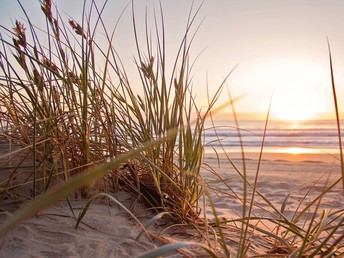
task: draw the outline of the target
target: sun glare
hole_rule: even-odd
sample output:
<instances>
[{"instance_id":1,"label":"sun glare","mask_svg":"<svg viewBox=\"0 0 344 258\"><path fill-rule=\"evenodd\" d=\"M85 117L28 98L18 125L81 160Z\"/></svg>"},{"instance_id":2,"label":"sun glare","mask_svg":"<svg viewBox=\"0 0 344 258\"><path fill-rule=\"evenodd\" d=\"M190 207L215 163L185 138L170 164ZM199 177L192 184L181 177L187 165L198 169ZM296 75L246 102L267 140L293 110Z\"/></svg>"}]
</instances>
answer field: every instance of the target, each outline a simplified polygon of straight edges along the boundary
<instances>
[{"instance_id":1,"label":"sun glare","mask_svg":"<svg viewBox=\"0 0 344 258\"><path fill-rule=\"evenodd\" d=\"M315 154L313 153L318 153L318 151L310 149L302 148L294 147L290 147L292 148L288 148L284 150L286 153L290 154L294 154L294 155L310 153Z\"/></svg>"},{"instance_id":2,"label":"sun glare","mask_svg":"<svg viewBox=\"0 0 344 258\"><path fill-rule=\"evenodd\" d=\"M325 104L326 99L324 95L324 80L325 74L321 67L318 67L310 63L304 63L298 60L293 62L289 61L274 62L260 71L261 80L269 83L270 87L274 89L274 92L271 109L271 117L275 119L284 120L295 122L312 119L316 119L318 114L324 113L326 110Z\"/></svg>"},{"instance_id":3,"label":"sun glare","mask_svg":"<svg viewBox=\"0 0 344 258\"><path fill-rule=\"evenodd\" d=\"M274 118L283 120L294 121L300 121L312 119L316 118L317 113L320 113L319 106L317 99L317 96L313 94L309 91L308 87L303 87L295 83L287 85L283 88L279 88L274 96L272 104L271 113Z\"/></svg>"}]
</instances>

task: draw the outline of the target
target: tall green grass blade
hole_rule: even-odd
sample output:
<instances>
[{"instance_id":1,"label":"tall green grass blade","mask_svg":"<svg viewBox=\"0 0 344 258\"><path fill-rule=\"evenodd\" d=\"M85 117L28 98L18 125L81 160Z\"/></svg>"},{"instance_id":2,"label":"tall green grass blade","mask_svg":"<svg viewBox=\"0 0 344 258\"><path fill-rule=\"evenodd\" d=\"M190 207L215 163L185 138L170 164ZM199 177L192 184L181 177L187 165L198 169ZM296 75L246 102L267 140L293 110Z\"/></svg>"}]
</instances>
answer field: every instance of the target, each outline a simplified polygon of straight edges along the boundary
<instances>
[{"instance_id":1,"label":"tall green grass blade","mask_svg":"<svg viewBox=\"0 0 344 258\"><path fill-rule=\"evenodd\" d=\"M341 134L341 129L339 113L338 101L336 91L334 76L333 66L332 62L332 58L329 40L327 39L329 55L330 66L331 78L331 82L333 95L335 110L337 126L338 137L340 154L341 170L342 174L342 178L343 194L344 196L344 165L343 148L343 144Z\"/></svg>"},{"instance_id":2,"label":"tall green grass blade","mask_svg":"<svg viewBox=\"0 0 344 258\"><path fill-rule=\"evenodd\" d=\"M140 234L135 238L138 239L145 233L148 228L154 224L157 220L162 218L163 216L170 215L170 213L168 212L162 212L156 215L147 222L144 226L144 229L146 230L142 230Z\"/></svg>"}]
</instances>

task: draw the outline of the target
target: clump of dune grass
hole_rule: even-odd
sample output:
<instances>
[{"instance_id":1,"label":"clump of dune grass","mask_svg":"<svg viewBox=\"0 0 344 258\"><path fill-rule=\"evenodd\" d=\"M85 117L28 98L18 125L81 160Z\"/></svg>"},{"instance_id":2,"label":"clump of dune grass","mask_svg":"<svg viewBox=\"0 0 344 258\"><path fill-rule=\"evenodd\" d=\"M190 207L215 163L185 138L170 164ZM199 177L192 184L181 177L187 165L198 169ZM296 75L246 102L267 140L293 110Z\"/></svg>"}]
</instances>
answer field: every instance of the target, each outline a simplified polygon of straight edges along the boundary
<instances>
[{"instance_id":1,"label":"clump of dune grass","mask_svg":"<svg viewBox=\"0 0 344 258\"><path fill-rule=\"evenodd\" d=\"M31 199L46 192L52 184L69 181L72 176L88 170L97 164L114 158L131 150L139 148L146 142L153 141L159 137L165 137L158 145L127 161L123 166L123 170L112 170L99 181L82 187L81 193L84 198L106 189L114 190L120 187L118 182L138 195L155 209L169 211L179 220L195 219L199 211L197 204L202 192L199 182L199 176L203 150L202 139L205 118L221 92L221 86L209 105L209 109L201 111L196 105L192 89L191 79L192 63L189 57L191 44L195 35L191 30L200 7L195 10L191 8L183 37L170 72L166 67L172 62L166 59L166 51L163 13L160 5L160 14L154 13L154 31L155 36L151 36L147 13L145 29L146 35L143 41L138 36L134 2L131 3L134 38L137 54L135 60L142 95L136 94L118 53L113 44L114 31L108 31L102 18L102 13L106 7L106 2L102 7L92 0L88 6L84 0L82 21L65 20L58 11L54 10L52 1L42 1L41 9L46 21L45 29L32 24L29 16L19 1L27 22L15 21L13 29L2 27L1 41L2 45L1 58L2 85L0 95L8 129L1 132L9 141L19 145L21 149L27 151L21 162L29 159L29 168L26 167L25 183L30 182ZM108 45L100 47L95 36L100 30L105 36ZM8 194L21 184L10 180L3 189ZM22 167L18 166L11 173L11 178L20 178L16 175L21 173ZM174 136L166 137L170 130L178 131Z\"/></svg>"},{"instance_id":2,"label":"clump of dune grass","mask_svg":"<svg viewBox=\"0 0 344 258\"><path fill-rule=\"evenodd\" d=\"M197 217L197 202L202 193L198 180L203 151L202 138L205 118L207 111L203 115L196 105L192 92L191 75L192 64L189 59L190 45L194 36L189 34L199 9L194 14L190 13L185 32L171 71L166 71L167 63L162 7L160 14L161 25L154 14L155 32L156 36L152 37L146 24L146 47L143 49L137 34L137 26L134 11L134 4L132 7L135 39L137 50L137 57L135 61L144 93L142 96L135 94L128 78L123 77L119 88L120 94L126 97L124 101L119 101L116 108L123 122L119 127L117 133L130 142L131 147L138 147L144 142L153 140L158 136L164 135L174 128L178 133L136 159L129 169L133 180L132 188L143 193L147 202L151 203L155 207L160 207L168 210L180 218ZM210 105L210 109L214 102L214 101Z\"/></svg>"},{"instance_id":3,"label":"clump of dune grass","mask_svg":"<svg viewBox=\"0 0 344 258\"><path fill-rule=\"evenodd\" d=\"M193 64L190 60L190 46L195 35L191 31L200 6L195 11L191 8L184 35L172 66L172 71L166 71L167 63L163 13L160 5L160 24L154 13L155 41L151 38L147 24L145 28L147 44L144 48L137 34L134 5L132 1L133 27L137 53L135 63L143 92L142 96L136 94L113 44L114 31L108 32L102 19L102 14L106 3L100 7L92 0L89 7L84 0L82 21L70 19L66 22L50 0L41 2L41 9L46 20L45 29L32 24L29 16L19 1L27 22L15 21L13 28L1 27L1 104L4 108L2 116L6 121L1 133L11 143L19 147L13 154L21 153L15 167L4 166L9 170L9 178L2 185L2 196L19 197L24 200L33 198L37 200L2 226L1 233L6 232L41 209L79 189L83 197L99 196L96 192L114 190L120 187L131 190L156 210L164 210L177 221L194 221L199 215L198 201L203 192L199 179L203 150L202 139L204 123L208 113L215 103L221 91L221 86L205 111L196 106L191 83L191 72ZM98 44L95 36L100 30L105 34L108 45L105 49ZM29 187L28 195L21 195L23 184ZM88 204L77 219L79 223L87 209ZM55 189L55 184L62 185Z\"/></svg>"}]
</instances>

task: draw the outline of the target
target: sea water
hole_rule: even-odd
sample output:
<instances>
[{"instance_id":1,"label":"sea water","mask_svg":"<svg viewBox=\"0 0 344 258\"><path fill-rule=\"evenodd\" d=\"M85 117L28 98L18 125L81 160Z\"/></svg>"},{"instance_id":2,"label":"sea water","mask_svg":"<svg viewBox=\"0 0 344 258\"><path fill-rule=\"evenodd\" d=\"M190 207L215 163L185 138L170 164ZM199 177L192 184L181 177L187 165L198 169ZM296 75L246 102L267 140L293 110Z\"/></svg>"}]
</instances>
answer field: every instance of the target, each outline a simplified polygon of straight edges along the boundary
<instances>
[{"instance_id":1,"label":"sea water","mask_svg":"<svg viewBox=\"0 0 344 258\"><path fill-rule=\"evenodd\" d=\"M264 152L277 153L322 153L339 154L339 142L337 124L335 120L312 120L300 122L282 121L275 120L268 123L266 129L265 139L263 140L265 121L261 120L249 120L239 121L237 126L233 121L219 120L212 125L209 121L206 125L205 136L205 151L208 152L215 150L219 152L227 151L238 152L243 148L245 152L260 152L262 145L264 148Z\"/></svg>"}]
</instances>

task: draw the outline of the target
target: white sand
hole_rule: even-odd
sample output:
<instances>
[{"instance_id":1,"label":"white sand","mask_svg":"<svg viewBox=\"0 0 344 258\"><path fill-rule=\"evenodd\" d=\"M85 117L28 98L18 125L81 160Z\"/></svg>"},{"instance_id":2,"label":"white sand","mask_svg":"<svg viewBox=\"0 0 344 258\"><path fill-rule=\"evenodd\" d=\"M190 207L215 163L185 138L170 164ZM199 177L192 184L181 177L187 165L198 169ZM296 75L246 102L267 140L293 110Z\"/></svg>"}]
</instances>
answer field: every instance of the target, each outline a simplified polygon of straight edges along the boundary
<instances>
[{"instance_id":1,"label":"white sand","mask_svg":"<svg viewBox=\"0 0 344 258\"><path fill-rule=\"evenodd\" d=\"M91 204L91 208L87 213L78 229L75 229L75 221L68 207L60 204L43 211L37 216L29 220L12 231L4 238L0 241L0 257L129 257L134 257L154 247L152 243L147 237L143 236L140 240L135 240L140 231L139 227L131 220L129 215L117 207L107 207L107 204ZM0 213L2 223L12 214L4 211ZM82 207L82 203L75 203L74 207ZM75 211L79 213L79 208Z\"/></svg>"},{"instance_id":2,"label":"white sand","mask_svg":"<svg viewBox=\"0 0 344 258\"><path fill-rule=\"evenodd\" d=\"M38 216L27 221L0 239L0 257L136 257L154 248L155 245L161 245L160 241L152 241L146 236L139 240L135 239L140 231L139 227L130 217L127 213L115 206L109 208L106 204L92 204L90 211L86 215L78 230L74 229L75 221L67 206L59 204L41 212ZM263 160L260 170L257 189L268 198L275 207L280 210L288 194L290 194L284 213L286 217L290 218L294 216L299 204L303 207L311 201L318 193L324 189L324 185L328 185L341 177L338 162L327 160L329 162L317 162L306 157L307 162L281 160ZM228 220L240 217L242 212L242 203L232 195L237 194L241 199L243 188L242 181L229 162L223 162L219 168L216 161L211 155L207 155L205 162L213 167L221 177L226 179L227 187L223 183L215 182L216 178L209 172L203 172L205 180L212 187L218 189L217 194L212 194L213 201L215 202L218 214L221 218ZM321 213L324 208L331 209L336 209L344 206L341 183L337 187L323 198L318 213ZM262 198L256 197L255 207L253 211L255 215L267 217L278 217L279 215L270 208ZM270 247L266 245L270 240L263 238L255 231L251 238L257 241L251 244L251 254L264 254ZM247 160L246 165L248 179L253 183L257 164L257 160ZM226 234L234 242L229 242L235 254L237 234L229 224ZM138 207L133 213L144 221L153 216ZM4 209L0 213L0 223L4 222L12 214ZM241 160L233 160L242 173L243 167ZM264 223L265 230L272 230L273 224ZM211 222L212 212L208 208L207 215ZM305 200L302 199L313 185L313 190L308 194ZM124 197L121 201L128 202L128 197ZM80 208L83 204L74 204ZM154 233L159 234L157 229ZM176 257L182 256L177 253Z\"/></svg>"}]
</instances>

